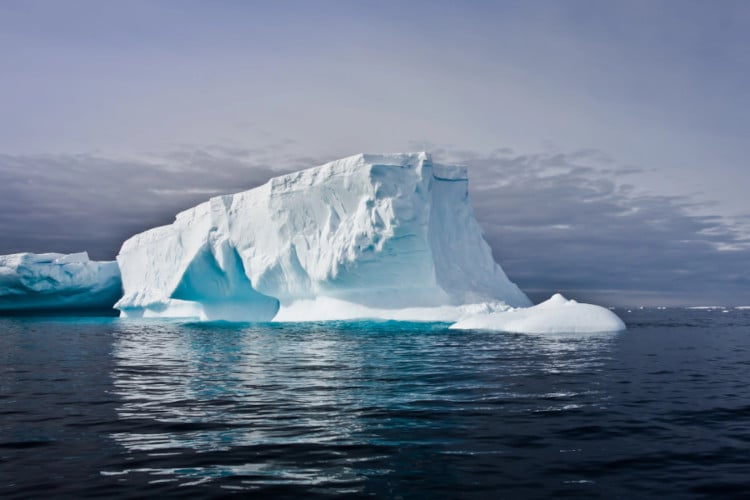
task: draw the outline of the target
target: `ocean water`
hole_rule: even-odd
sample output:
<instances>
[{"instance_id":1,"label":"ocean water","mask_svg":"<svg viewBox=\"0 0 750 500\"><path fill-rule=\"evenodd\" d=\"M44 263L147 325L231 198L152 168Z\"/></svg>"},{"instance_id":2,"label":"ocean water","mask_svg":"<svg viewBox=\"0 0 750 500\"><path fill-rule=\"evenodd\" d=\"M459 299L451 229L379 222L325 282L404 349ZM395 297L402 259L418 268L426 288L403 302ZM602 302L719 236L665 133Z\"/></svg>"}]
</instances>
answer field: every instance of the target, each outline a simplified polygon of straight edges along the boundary
<instances>
[{"instance_id":1,"label":"ocean water","mask_svg":"<svg viewBox=\"0 0 750 500\"><path fill-rule=\"evenodd\" d=\"M451 331L443 323L361 322L251 325L132 321L91 317L0 318L0 497L99 496L113 497L260 495L283 497L336 495L416 498L679 497L747 496L750 491L750 310L617 310L630 328L624 333L593 335L526 335L476 331Z\"/></svg>"}]
</instances>

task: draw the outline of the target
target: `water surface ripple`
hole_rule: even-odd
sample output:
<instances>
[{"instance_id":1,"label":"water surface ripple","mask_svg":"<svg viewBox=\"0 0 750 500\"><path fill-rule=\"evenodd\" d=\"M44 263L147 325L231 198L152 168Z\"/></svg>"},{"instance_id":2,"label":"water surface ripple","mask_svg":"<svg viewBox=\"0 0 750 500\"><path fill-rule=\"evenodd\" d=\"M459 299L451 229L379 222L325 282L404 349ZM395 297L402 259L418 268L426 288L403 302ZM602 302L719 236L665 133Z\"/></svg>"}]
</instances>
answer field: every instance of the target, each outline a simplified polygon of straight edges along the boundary
<instances>
[{"instance_id":1,"label":"water surface ripple","mask_svg":"<svg viewBox=\"0 0 750 500\"><path fill-rule=\"evenodd\" d=\"M621 334L548 336L448 330L446 324L366 322L243 325L215 323L124 321L114 318L0 318L0 497L17 498L36 496L217 496L239 492L286 496L473 497L647 497L744 496L750 485L750 310L618 310L630 328Z\"/></svg>"}]
</instances>

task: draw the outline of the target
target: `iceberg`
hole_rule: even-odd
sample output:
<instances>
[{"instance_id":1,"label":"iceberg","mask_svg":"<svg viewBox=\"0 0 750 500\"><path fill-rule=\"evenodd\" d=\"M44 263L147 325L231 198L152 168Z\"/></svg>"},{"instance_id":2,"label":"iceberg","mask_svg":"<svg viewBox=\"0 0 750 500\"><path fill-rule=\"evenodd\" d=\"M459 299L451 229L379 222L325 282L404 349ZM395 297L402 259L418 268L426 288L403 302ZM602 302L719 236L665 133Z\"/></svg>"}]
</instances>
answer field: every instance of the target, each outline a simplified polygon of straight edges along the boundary
<instances>
[{"instance_id":1,"label":"iceberg","mask_svg":"<svg viewBox=\"0 0 750 500\"><path fill-rule=\"evenodd\" d=\"M175 317L238 321L351 319L372 317L453 321L477 308L504 309L532 304L495 261L470 205L466 167L435 164L425 152L387 155L360 154L276 178L259 187L231 195L218 196L176 215L174 223L137 234L124 242L116 259L121 269L124 295L115 305L123 317Z\"/></svg>"},{"instance_id":2,"label":"iceberg","mask_svg":"<svg viewBox=\"0 0 750 500\"><path fill-rule=\"evenodd\" d=\"M615 332L625 330L626 326L616 314L604 307L569 300L558 293L546 301L532 307L511 309L500 311L468 315L451 326L450 329L468 329L491 330L520 333L538 333L542 334L573 333L594 333Z\"/></svg>"},{"instance_id":3,"label":"iceberg","mask_svg":"<svg viewBox=\"0 0 750 500\"><path fill-rule=\"evenodd\" d=\"M119 268L115 261L103 262L89 260L87 252L70 254L50 253L37 254L31 253L20 253L0 256L0 312L18 312L34 310L86 309L111 308L122 294Z\"/></svg>"}]
</instances>

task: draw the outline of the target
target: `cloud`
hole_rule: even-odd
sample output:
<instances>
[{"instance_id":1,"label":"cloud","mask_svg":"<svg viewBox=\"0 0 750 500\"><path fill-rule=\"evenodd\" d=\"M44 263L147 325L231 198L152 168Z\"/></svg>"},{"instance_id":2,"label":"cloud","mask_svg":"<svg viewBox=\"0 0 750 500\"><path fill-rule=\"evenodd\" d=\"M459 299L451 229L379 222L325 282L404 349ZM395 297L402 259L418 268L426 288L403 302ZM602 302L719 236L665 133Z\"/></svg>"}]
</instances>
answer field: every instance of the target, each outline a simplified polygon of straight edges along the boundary
<instances>
[{"instance_id":1,"label":"cloud","mask_svg":"<svg viewBox=\"0 0 750 500\"><path fill-rule=\"evenodd\" d=\"M112 259L122 242L131 235L154 226L170 223L176 213L218 194L240 191L259 185L279 172L270 166L253 159L258 154L206 149L174 152L144 160L122 160L86 155L0 155L0 231L4 236L0 242L0 253L27 251L40 252L47 251L70 252L88 250L91 258Z\"/></svg>"},{"instance_id":2,"label":"cloud","mask_svg":"<svg viewBox=\"0 0 750 500\"><path fill-rule=\"evenodd\" d=\"M712 204L691 197L665 196L643 192L624 180L637 169L612 166L613 161L596 152L579 151L568 154L540 154L528 155L498 154L469 158L471 194L476 213L498 260L510 276L523 288L539 298L556 290L565 291L574 296L616 304L650 303L669 304L701 302L710 298L727 303L746 302L750 281L750 243L741 221L736 222L714 215L703 214Z\"/></svg>"},{"instance_id":3,"label":"cloud","mask_svg":"<svg viewBox=\"0 0 750 500\"><path fill-rule=\"evenodd\" d=\"M497 148L490 154L437 147L422 142L414 144L431 148L437 161L460 161L470 167L470 190L476 213L497 258L511 278L536 299L558 290L578 298L613 304L722 302L728 304L745 302L750 285L750 240L745 229L750 219L731 221L709 213L711 204L693 197L664 196L643 191L628 180L641 170L622 165L599 150L521 154L507 148ZM218 194L235 192L257 186L278 173L316 165L332 158L294 156L275 150L211 147L185 148L165 154L152 154L137 160L116 159L90 155L0 155L0 253L88 250L92 258L112 259L126 237L154 226L170 223L178 212Z\"/></svg>"}]
</instances>

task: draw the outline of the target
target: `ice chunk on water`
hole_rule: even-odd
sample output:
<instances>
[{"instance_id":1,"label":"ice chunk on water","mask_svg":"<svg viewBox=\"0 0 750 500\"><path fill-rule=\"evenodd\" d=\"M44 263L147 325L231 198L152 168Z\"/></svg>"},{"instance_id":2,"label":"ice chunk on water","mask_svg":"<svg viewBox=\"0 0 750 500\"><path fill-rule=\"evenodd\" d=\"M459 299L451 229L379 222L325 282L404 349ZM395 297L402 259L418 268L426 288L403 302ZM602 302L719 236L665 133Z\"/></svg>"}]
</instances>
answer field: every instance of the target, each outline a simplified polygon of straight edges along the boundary
<instances>
[{"instance_id":1,"label":"ice chunk on water","mask_svg":"<svg viewBox=\"0 0 750 500\"><path fill-rule=\"evenodd\" d=\"M524 333L585 333L612 332L625 330L625 325L616 314L604 307L568 300L560 294L555 294L548 300L532 307L512 309L505 311L478 314L467 316L450 327L454 329L480 329Z\"/></svg>"}]
</instances>

